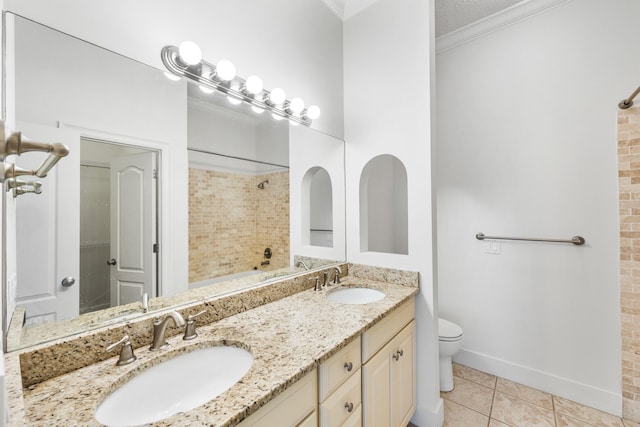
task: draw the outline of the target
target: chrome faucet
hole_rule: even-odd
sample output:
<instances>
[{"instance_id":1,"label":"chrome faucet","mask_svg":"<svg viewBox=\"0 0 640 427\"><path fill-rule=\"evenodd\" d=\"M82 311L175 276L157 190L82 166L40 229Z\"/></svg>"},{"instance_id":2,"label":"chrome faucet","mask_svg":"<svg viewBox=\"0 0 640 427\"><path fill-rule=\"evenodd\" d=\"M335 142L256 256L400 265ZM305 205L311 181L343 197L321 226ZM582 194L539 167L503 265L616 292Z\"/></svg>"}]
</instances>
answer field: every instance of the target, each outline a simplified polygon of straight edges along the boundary
<instances>
[{"instance_id":1,"label":"chrome faucet","mask_svg":"<svg viewBox=\"0 0 640 427\"><path fill-rule=\"evenodd\" d=\"M339 266L335 266L329 271L328 276L329 279L331 275L331 272L335 272L334 278L333 280L333 284L340 284L340 274L342 274L342 270L341 269Z\"/></svg>"},{"instance_id":2,"label":"chrome faucet","mask_svg":"<svg viewBox=\"0 0 640 427\"><path fill-rule=\"evenodd\" d=\"M302 267L306 270L309 270L309 268L307 264L304 261L300 260L296 263L296 267Z\"/></svg>"},{"instance_id":3,"label":"chrome faucet","mask_svg":"<svg viewBox=\"0 0 640 427\"><path fill-rule=\"evenodd\" d=\"M132 345L130 339L128 335L124 335L122 339L117 342L110 345L106 349L107 353L112 351L122 344L120 352L119 358L116 364L118 366L122 366L131 363L137 359L133 351Z\"/></svg>"},{"instance_id":4,"label":"chrome faucet","mask_svg":"<svg viewBox=\"0 0 640 427\"><path fill-rule=\"evenodd\" d=\"M156 317L153 323L154 330L153 333L153 341L149 349L153 351L159 350L164 348L169 345L165 340L165 336L166 330L169 320L173 320L174 324L179 327L185 325L185 321L183 317L176 311L172 311L167 314L164 319L159 318L161 317Z\"/></svg>"}]
</instances>

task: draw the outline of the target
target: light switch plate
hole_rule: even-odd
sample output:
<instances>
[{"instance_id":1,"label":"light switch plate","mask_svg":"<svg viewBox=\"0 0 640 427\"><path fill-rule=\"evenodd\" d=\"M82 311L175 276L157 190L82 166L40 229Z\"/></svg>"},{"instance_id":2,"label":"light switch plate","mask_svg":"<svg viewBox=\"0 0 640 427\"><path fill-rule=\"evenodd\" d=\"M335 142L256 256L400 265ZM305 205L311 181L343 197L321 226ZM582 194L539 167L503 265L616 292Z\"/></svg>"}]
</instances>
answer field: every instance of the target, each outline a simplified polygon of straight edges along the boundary
<instances>
[{"instance_id":1,"label":"light switch plate","mask_svg":"<svg viewBox=\"0 0 640 427\"><path fill-rule=\"evenodd\" d=\"M499 241L491 240L486 240L482 243L484 243L483 249L483 253L490 254L500 254L501 252L501 246Z\"/></svg>"}]
</instances>

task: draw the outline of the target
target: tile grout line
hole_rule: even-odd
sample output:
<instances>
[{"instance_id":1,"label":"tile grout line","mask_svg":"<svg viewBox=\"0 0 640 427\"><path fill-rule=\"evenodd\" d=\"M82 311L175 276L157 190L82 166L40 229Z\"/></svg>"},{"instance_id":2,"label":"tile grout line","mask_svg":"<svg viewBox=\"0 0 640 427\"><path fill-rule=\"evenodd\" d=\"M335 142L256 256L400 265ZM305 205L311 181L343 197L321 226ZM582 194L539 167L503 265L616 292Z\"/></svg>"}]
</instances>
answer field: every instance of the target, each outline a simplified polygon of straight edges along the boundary
<instances>
[{"instance_id":1,"label":"tile grout line","mask_svg":"<svg viewBox=\"0 0 640 427\"><path fill-rule=\"evenodd\" d=\"M488 375L494 376L495 380L492 387L488 387L484 384L469 378L455 376L453 377L458 378L492 390L493 391L488 424L491 425L491 420L495 420L503 424L514 427L498 419L492 418L496 396L499 377L495 375L489 374ZM588 421L582 420L582 418L575 418L571 415L565 414L557 409L556 400L557 396L553 394L544 392L551 397L553 426L558 427L557 415L567 416L573 418L589 427L595 427ZM543 406L525 399L518 395L512 394L507 391L499 391L502 393L524 403L541 409L550 410ZM467 409L486 416L477 410L467 407L465 404L457 402L447 398L443 397L451 402L455 403ZM621 422L623 427L627 427L623 418L617 417Z\"/></svg>"},{"instance_id":2,"label":"tile grout line","mask_svg":"<svg viewBox=\"0 0 640 427\"><path fill-rule=\"evenodd\" d=\"M490 414L489 416L473 408L471 408L462 403L449 399L448 397L442 396L442 399L447 400L462 407L466 409L474 412L483 416L488 417L487 427L488 427L489 424L491 419ZM486 388L490 388L471 380L462 377L454 376L454 378L457 378L474 383L474 384L482 386ZM493 397L491 407L489 411L489 413L491 413L493 404ZM455 380L454 383L454 389L451 391L455 390ZM495 391L494 389L494 393L495 395ZM444 392L447 393L449 392Z\"/></svg>"},{"instance_id":3,"label":"tile grout line","mask_svg":"<svg viewBox=\"0 0 640 427\"><path fill-rule=\"evenodd\" d=\"M495 400L496 393L495 382L494 385L492 397L491 404L489 412L488 426L490 426L493 412L493 408Z\"/></svg>"}]
</instances>

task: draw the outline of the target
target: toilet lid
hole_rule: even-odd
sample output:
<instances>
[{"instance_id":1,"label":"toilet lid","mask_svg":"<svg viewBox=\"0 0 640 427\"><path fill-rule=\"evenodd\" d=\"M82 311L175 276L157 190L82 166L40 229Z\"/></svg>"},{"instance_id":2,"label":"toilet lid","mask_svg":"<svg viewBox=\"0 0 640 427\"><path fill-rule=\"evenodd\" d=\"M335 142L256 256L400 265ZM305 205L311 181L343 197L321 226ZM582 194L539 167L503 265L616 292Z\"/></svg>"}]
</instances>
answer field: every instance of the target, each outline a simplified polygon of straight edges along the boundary
<instances>
[{"instance_id":1,"label":"toilet lid","mask_svg":"<svg viewBox=\"0 0 640 427\"><path fill-rule=\"evenodd\" d=\"M439 339L445 341L449 341L459 339L463 334L462 328L454 323L444 319L439 319Z\"/></svg>"}]
</instances>

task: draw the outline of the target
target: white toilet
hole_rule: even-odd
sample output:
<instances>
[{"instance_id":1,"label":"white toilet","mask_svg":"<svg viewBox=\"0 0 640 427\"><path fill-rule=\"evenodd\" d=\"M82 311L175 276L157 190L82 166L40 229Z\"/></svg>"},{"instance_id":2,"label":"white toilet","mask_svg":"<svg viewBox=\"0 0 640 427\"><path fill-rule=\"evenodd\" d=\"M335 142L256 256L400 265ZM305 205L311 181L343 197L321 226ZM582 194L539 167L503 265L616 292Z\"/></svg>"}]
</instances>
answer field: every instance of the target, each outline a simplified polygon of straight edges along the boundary
<instances>
[{"instance_id":1,"label":"white toilet","mask_svg":"<svg viewBox=\"0 0 640 427\"><path fill-rule=\"evenodd\" d=\"M452 356L458 352L462 348L463 335L463 331L461 327L454 323L444 319L439 319L439 353L440 391L447 392L453 390L454 386L452 368Z\"/></svg>"}]
</instances>

